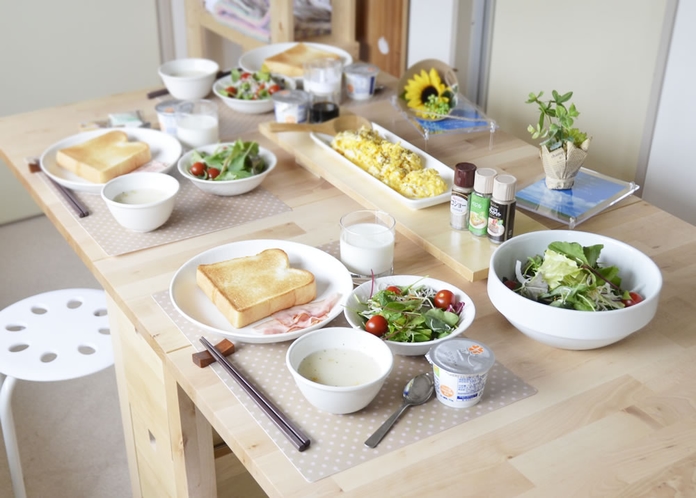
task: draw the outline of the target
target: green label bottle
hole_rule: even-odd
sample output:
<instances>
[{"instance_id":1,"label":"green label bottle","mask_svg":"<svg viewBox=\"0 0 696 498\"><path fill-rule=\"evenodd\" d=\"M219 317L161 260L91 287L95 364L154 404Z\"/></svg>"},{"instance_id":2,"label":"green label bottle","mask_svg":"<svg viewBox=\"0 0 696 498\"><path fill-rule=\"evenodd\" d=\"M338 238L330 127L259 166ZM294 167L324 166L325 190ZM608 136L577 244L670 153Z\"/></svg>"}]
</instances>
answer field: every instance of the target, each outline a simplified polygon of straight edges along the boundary
<instances>
[{"instance_id":1,"label":"green label bottle","mask_svg":"<svg viewBox=\"0 0 696 498\"><path fill-rule=\"evenodd\" d=\"M483 237L487 235L487 227L489 212L491 195L493 190L493 184L497 171L491 168L480 168L475 171L474 190L469 199L469 231L474 235Z\"/></svg>"}]
</instances>

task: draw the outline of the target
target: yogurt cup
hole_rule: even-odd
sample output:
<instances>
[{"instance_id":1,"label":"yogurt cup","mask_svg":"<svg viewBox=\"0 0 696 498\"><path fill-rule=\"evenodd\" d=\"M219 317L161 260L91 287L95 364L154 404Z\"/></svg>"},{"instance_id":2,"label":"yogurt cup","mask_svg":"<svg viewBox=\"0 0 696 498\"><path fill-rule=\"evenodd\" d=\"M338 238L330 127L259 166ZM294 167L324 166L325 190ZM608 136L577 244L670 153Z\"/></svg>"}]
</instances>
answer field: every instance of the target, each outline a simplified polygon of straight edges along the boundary
<instances>
[{"instance_id":1,"label":"yogurt cup","mask_svg":"<svg viewBox=\"0 0 696 498\"><path fill-rule=\"evenodd\" d=\"M274 105L275 116L277 122L286 123L303 123L307 121L309 112L310 96L307 92L299 90L282 90L273 94L272 98Z\"/></svg>"},{"instance_id":2,"label":"yogurt cup","mask_svg":"<svg viewBox=\"0 0 696 498\"><path fill-rule=\"evenodd\" d=\"M344 73L346 80L346 91L349 98L356 100L365 100L372 97L374 93L376 84L376 78L379 72L379 68L372 64L359 62L349 65L344 69Z\"/></svg>"},{"instance_id":3,"label":"yogurt cup","mask_svg":"<svg viewBox=\"0 0 696 498\"><path fill-rule=\"evenodd\" d=\"M433 367L435 392L438 400L445 405L454 408L465 408L473 406L479 402L483 394L488 372L495 362L495 357L492 351L483 343L464 338L454 338L434 345L426 355L426 357Z\"/></svg>"},{"instance_id":4,"label":"yogurt cup","mask_svg":"<svg viewBox=\"0 0 696 498\"><path fill-rule=\"evenodd\" d=\"M176 99L171 99L158 103L155 107L160 127L160 130L171 135L176 136L177 132L176 115L176 106L183 101Z\"/></svg>"}]
</instances>

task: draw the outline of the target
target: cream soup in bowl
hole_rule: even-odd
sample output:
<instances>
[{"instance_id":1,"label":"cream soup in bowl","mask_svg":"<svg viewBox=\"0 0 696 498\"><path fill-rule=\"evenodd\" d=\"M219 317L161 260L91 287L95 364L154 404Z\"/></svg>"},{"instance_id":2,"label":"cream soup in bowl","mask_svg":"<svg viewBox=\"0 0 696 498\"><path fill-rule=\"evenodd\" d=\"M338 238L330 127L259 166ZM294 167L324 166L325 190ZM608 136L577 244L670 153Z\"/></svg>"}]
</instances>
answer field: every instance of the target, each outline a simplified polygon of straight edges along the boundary
<instances>
[{"instance_id":1,"label":"cream soup in bowl","mask_svg":"<svg viewBox=\"0 0 696 498\"><path fill-rule=\"evenodd\" d=\"M289 348L286 355L286 365L300 391L310 404L322 411L337 414L353 413L367 407L378 394L391 371L393 366L393 354L383 340L365 331L344 327L329 327L310 332L296 339Z\"/></svg>"}]
</instances>

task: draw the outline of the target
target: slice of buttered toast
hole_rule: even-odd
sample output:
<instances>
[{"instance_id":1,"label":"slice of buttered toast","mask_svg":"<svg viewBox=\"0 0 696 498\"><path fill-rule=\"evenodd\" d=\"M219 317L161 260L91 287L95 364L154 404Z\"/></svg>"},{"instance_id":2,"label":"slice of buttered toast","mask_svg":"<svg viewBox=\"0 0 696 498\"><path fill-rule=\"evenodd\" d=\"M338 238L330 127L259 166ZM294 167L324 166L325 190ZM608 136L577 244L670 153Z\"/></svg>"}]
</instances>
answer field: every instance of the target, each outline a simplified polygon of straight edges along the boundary
<instances>
[{"instance_id":1,"label":"slice of buttered toast","mask_svg":"<svg viewBox=\"0 0 696 498\"><path fill-rule=\"evenodd\" d=\"M305 62L323 58L341 59L338 54L326 51L301 42L288 49L265 59L264 64L265 68L270 72L284 75L290 77L302 77L304 72L303 66Z\"/></svg>"},{"instance_id":2,"label":"slice of buttered toast","mask_svg":"<svg viewBox=\"0 0 696 498\"><path fill-rule=\"evenodd\" d=\"M140 141L129 141L128 136L125 132L118 130L113 130L79 144L58 150L56 154L56 162L62 167L89 181L96 183L105 183L116 177L130 172L150 161L151 157L151 152L148 144Z\"/></svg>"},{"instance_id":3,"label":"slice of buttered toast","mask_svg":"<svg viewBox=\"0 0 696 498\"><path fill-rule=\"evenodd\" d=\"M198 286L224 315L234 328L240 328L269 316L275 312L312 301L316 296L316 282L313 274L308 271L290 267L288 256L282 249L272 248L263 251L257 255L237 258L211 264L202 264L197 267L196 281Z\"/></svg>"}]
</instances>

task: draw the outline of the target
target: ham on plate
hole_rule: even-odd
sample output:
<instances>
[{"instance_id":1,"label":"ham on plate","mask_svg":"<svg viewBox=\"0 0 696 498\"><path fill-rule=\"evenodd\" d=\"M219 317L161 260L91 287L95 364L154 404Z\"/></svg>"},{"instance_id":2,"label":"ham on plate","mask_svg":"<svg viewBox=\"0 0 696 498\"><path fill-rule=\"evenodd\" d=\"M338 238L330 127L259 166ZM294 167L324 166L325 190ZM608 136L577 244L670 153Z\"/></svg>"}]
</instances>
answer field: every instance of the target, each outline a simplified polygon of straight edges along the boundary
<instances>
[{"instance_id":1,"label":"ham on plate","mask_svg":"<svg viewBox=\"0 0 696 498\"><path fill-rule=\"evenodd\" d=\"M303 329L318 323L324 320L340 298L340 294L335 293L322 300L292 307L275 313L271 315L271 319L260 324L253 328L265 335L286 333L291 331Z\"/></svg>"}]
</instances>

